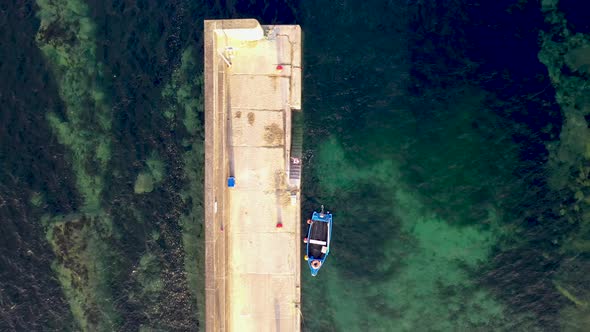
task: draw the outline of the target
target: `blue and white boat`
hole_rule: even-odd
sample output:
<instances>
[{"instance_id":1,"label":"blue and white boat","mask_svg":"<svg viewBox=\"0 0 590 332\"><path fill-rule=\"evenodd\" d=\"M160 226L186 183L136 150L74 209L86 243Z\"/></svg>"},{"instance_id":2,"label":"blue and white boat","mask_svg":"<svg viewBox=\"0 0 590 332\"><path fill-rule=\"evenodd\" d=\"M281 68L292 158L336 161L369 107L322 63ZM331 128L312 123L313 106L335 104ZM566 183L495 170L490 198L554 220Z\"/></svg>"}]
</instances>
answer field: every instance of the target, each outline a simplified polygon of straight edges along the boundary
<instances>
[{"instance_id":1,"label":"blue and white boat","mask_svg":"<svg viewBox=\"0 0 590 332\"><path fill-rule=\"evenodd\" d=\"M329 212L324 212L323 204L319 213L314 211L311 218L307 220L309 227L307 237L303 240L307 244L306 249L306 254L304 258L307 261L311 271L312 276L316 276L319 270L323 265L329 253L332 227L332 214Z\"/></svg>"}]
</instances>

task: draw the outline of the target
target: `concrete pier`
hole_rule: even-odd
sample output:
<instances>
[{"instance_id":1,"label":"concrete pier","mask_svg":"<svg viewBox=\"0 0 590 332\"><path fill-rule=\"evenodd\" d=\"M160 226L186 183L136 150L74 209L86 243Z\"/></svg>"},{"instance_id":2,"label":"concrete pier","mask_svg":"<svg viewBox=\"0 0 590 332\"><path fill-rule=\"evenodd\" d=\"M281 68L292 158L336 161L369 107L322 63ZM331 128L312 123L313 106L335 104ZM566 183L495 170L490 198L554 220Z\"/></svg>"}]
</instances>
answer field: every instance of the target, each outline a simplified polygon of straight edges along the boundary
<instances>
[{"instance_id":1,"label":"concrete pier","mask_svg":"<svg viewBox=\"0 0 590 332\"><path fill-rule=\"evenodd\" d=\"M300 155L292 150L291 127L291 113L301 110L301 31L299 26L262 26L255 20L205 20L204 40L205 44L205 221L206 243L206 317L205 326L207 331L300 331L300 326L300 178ZM228 186L228 177L235 177L235 186Z\"/></svg>"}]
</instances>

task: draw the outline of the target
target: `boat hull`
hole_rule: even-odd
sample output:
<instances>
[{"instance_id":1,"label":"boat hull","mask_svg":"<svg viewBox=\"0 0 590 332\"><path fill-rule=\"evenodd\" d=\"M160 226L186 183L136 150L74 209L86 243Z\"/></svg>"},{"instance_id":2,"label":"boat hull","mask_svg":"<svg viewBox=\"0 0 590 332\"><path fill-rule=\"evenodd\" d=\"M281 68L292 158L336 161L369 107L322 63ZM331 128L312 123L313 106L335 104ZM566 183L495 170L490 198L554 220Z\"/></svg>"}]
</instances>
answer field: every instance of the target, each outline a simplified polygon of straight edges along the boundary
<instances>
[{"instance_id":1,"label":"boat hull","mask_svg":"<svg viewBox=\"0 0 590 332\"><path fill-rule=\"evenodd\" d=\"M332 228L332 215L328 212L313 212L311 219L308 220L309 226L306 241L306 257L312 276L316 276L318 272L324 264L330 250L330 244Z\"/></svg>"}]
</instances>

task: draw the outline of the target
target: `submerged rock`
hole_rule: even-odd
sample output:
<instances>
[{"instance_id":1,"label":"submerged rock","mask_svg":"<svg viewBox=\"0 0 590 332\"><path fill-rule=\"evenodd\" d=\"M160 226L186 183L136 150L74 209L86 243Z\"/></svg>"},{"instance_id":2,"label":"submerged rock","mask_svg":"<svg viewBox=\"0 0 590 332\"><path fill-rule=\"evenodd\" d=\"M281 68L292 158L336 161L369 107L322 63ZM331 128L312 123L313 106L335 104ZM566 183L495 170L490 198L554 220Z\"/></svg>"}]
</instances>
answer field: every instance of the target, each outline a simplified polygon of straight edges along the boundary
<instances>
[{"instance_id":1,"label":"submerged rock","mask_svg":"<svg viewBox=\"0 0 590 332\"><path fill-rule=\"evenodd\" d=\"M136 194L147 193L152 192L154 188L154 181L151 175L146 173L140 173L137 178L135 182L134 191Z\"/></svg>"}]
</instances>

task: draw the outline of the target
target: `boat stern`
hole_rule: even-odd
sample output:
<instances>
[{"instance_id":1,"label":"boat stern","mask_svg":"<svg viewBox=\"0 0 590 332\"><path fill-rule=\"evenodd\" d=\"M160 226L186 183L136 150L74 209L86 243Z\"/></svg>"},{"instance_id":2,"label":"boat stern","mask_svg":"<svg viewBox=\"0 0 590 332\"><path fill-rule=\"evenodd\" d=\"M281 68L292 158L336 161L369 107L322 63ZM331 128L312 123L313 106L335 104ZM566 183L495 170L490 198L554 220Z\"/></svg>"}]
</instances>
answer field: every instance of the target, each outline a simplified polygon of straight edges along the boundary
<instances>
[{"instance_id":1,"label":"boat stern","mask_svg":"<svg viewBox=\"0 0 590 332\"><path fill-rule=\"evenodd\" d=\"M314 269L310 267L311 271L311 275L314 277L318 275L317 274L319 271L319 269Z\"/></svg>"},{"instance_id":2,"label":"boat stern","mask_svg":"<svg viewBox=\"0 0 590 332\"><path fill-rule=\"evenodd\" d=\"M315 277L318 273L320 269L323 264L323 260L317 259L310 259L309 258L308 263L311 273L311 275Z\"/></svg>"}]
</instances>

